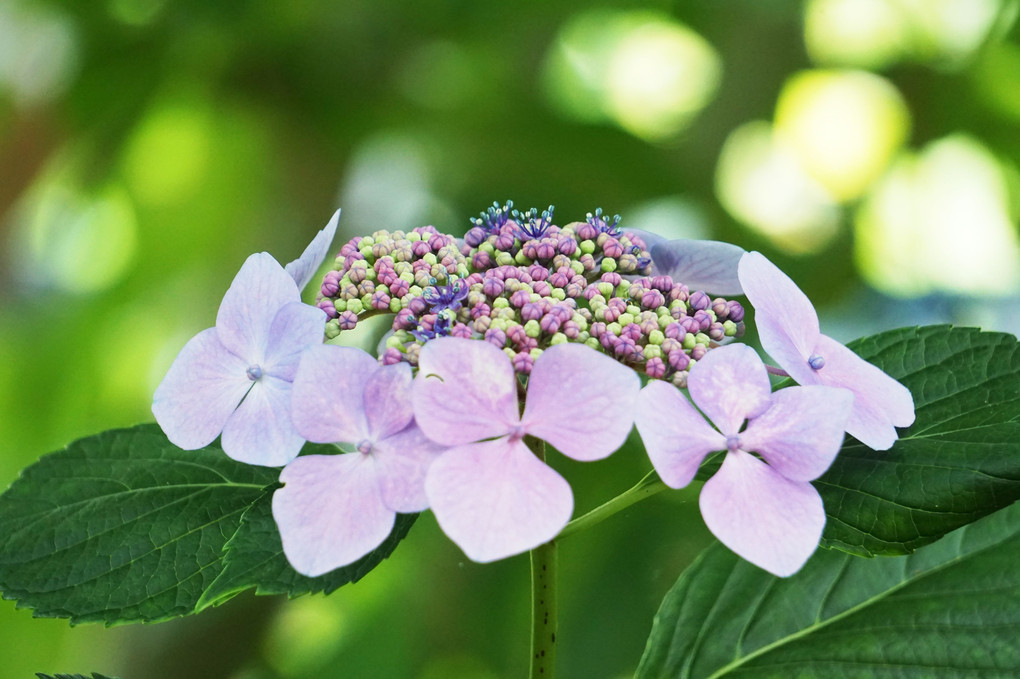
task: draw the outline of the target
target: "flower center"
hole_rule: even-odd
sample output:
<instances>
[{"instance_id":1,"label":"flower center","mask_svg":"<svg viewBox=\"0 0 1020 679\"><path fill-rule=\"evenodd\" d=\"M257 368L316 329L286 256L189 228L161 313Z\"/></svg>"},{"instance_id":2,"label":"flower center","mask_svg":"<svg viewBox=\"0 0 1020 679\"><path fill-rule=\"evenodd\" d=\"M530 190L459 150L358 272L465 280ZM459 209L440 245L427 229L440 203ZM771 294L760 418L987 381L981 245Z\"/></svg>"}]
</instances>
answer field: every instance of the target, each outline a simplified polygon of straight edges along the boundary
<instances>
[{"instance_id":1,"label":"flower center","mask_svg":"<svg viewBox=\"0 0 1020 679\"><path fill-rule=\"evenodd\" d=\"M357 451L365 455L369 454L373 451L373 447L372 442L368 439L363 439L358 443L356 447Z\"/></svg>"},{"instance_id":2,"label":"flower center","mask_svg":"<svg viewBox=\"0 0 1020 679\"><path fill-rule=\"evenodd\" d=\"M734 452L739 449L741 444L741 438L737 435L731 435L726 437L726 444L727 448L730 452Z\"/></svg>"},{"instance_id":3,"label":"flower center","mask_svg":"<svg viewBox=\"0 0 1020 679\"><path fill-rule=\"evenodd\" d=\"M257 381L261 378L263 374L261 366L257 364L252 364L247 368L246 373L248 378L253 381Z\"/></svg>"},{"instance_id":4,"label":"flower center","mask_svg":"<svg viewBox=\"0 0 1020 679\"><path fill-rule=\"evenodd\" d=\"M808 362L809 366L814 370L817 371L821 369L825 366L825 361L823 357L817 354L813 354L809 357Z\"/></svg>"},{"instance_id":5,"label":"flower center","mask_svg":"<svg viewBox=\"0 0 1020 679\"><path fill-rule=\"evenodd\" d=\"M518 424L511 428L509 435L510 440L514 441L522 439L526 434L526 432L523 426Z\"/></svg>"}]
</instances>

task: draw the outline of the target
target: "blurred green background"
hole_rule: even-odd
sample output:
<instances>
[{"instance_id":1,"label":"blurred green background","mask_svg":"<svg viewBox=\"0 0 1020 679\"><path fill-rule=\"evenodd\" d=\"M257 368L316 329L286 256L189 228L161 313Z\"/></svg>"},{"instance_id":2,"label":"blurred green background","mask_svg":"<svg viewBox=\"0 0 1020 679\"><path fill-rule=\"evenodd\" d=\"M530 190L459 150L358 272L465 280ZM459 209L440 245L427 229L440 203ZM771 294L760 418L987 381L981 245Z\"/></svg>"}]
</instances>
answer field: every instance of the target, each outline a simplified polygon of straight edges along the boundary
<instances>
[{"instance_id":1,"label":"blurred green background","mask_svg":"<svg viewBox=\"0 0 1020 679\"><path fill-rule=\"evenodd\" d=\"M1020 35L1017 0L721 0L706 2L367 2L148 0L2 0L0 18L0 487L41 454L100 430L148 421L151 393L185 340L213 322L221 295L247 255L265 249L284 262L294 258L337 206L344 208L341 239L375 230L429 224L459 234L491 201L511 198L521 207L555 205L561 224L598 207L624 215L624 225L677 236L718 238L765 252L817 302L825 331L843 340L901 325L952 322L1014 332L1020 329L1020 133ZM0 603L0 676L96 671L125 677L321 678L342 677L478 678L524 676L528 650L528 561L524 556L485 566L470 563L426 515L394 556L362 582L329 596L284 601L246 596L194 618L150 626L73 628ZM636 665L660 598L709 537L697 513L696 489L660 495L562 544L561 676L627 677ZM649 466L636 447L586 466L558 459L584 511L636 482Z\"/></svg>"}]
</instances>

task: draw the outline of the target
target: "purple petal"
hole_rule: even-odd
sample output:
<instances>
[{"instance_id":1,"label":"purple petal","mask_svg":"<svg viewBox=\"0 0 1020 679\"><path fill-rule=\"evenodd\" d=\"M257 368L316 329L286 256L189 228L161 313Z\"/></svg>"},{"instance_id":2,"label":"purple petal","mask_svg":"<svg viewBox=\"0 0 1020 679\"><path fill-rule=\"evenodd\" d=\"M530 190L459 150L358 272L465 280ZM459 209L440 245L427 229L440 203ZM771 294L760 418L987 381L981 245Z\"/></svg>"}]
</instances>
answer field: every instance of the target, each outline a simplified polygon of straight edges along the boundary
<instances>
[{"instance_id":1,"label":"purple petal","mask_svg":"<svg viewBox=\"0 0 1020 679\"><path fill-rule=\"evenodd\" d=\"M312 455L296 459L281 472L280 480L286 485L274 493L272 504L273 515L279 529L285 555L295 570L304 575L314 577L354 562L380 545L392 531L396 514L384 505L376 478L376 470L371 460L359 453L337 455Z\"/></svg>"},{"instance_id":2,"label":"purple petal","mask_svg":"<svg viewBox=\"0 0 1020 679\"><path fill-rule=\"evenodd\" d=\"M412 400L411 393L413 378L410 364L402 363L379 367L364 389L364 407L368 422L368 428L372 439L378 442L403 430L410 424L413 418Z\"/></svg>"},{"instance_id":3,"label":"purple petal","mask_svg":"<svg viewBox=\"0 0 1020 679\"><path fill-rule=\"evenodd\" d=\"M265 373L270 374L286 381L293 381L301 355L308 347L323 344L326 315L321 309L298 302L285 304L277 313L270 327L263 368Z\"/></svg>"},{"instance_id":4,"label":"purple petal","mask_svg":"<svg viewBox=\"0 0 1020 679\"><path fill-rule=\"evenodd\" d=\"M264 359L273 320L281 307L288 303L300 301L300 294L293 280L272 256L264 252L251 255L237 274L222 301L217 314L216 327L220 340L226 348L252 363L261 363Z\"/></svg>"},{"instance_id":5,"label":"purple petal","mask_svg":"<svg viewBox=\"0 0 1020 679\"><path fill-rule=\"evenodd\" d=\"M283 466L298 456L305 440L295 429L291 419L291 384L270 376L264 376L253 384L247 395L225 424L221 441L224 452L233 459L250 464L269 466Z\"/></svg>"},{"instance_id":6,"label":"purple petal","mask_svg":"<svg viewBox=\"0 0 1020 679\"><path fill-rule=\"evenodd\" d=\"M614 452L624 443L633 425L634 403L640 389L640 380L635 372L616 361L586 346L578 344L561 344L549 348L536 360L529 379L522 425L528 434L543 439L571 458L583 461L602 459Z\"/></svg>"},{"instance_id":7,"label":"purple petal","mask_svg":"<svg viewBox=\"0 0 1020 679\"><path fill-rule=\"evenodd\" d=\"M712 452L726 449L725 437L710 426L705 419L674 386L653 379L640 393L636 405L635 423L652 464L665 484L674 488L682 488L690 483L706 455Z\"/></svg>"},{"instance_id":8,"label":"purple petal","mask_svg":"<svg viewBox=\"0 0 1020 679\"><path fill-rule=\"evenodd\" d=\"M813 480L826 471L839 451L843 440L843 433L855 397L849 390L820 386L803 386L783 389L773 394L771 407L760 416L750 421L745 431L740 434L741 449L760 453L771 467L790 480L804 482Z\"/></svg>"},{"instance_id":9,"label":"purple petal","mask_svg":"<svg viewBox=\"0 0 1020 679\"><path fill-rule=\"evenodd\" d=\"M825 515L821 498L810 483L790 481L761 461L743 451L728 453L720 470L705 484L700 497L701 511L707 526L720 541L744 559L778 576L785 577L797 572L816 549L825 523Z\"/></svg>"},{"instance_id":10,"label":"purple petal","mask_svg":"<svg viewBox=\"0 0 1020 679\"><path fill-rule=\"evenodd\" d=\"M913 399L909 390L877 367L859 357L840 343L825 335L820 335L814 351L824 358L825 365L815 373L818 381L827 385L849 389L855 396L846 431L873 450L884 450L890 448L898 438L895 427L906 427L913 423L915 416Z\"/></svg>"},{"instance_id":11,"label":"purple petal","mask_svg":"<svg viewBox=\"0 0 1020 679\"><path fill-rule=\"evenodd\" d=\"M529 550L554 538L567 523L572 513L573 499L569 484L557 473L536 457L520 440L503 438L454 448L441 455L431 466L426 477L426 490L431 508L444 532L475 562L489 562Z\"/></svg>"},{"instance_id":12,"label":"purple petal","mask_svg":"<svg viewBox=\"0 0 1020 679\"><path fill-rule=\"evenodd\" d=\"M341 210L337 209L325 227L319 231L303 252L299 258L287 264L284 269L294 280L299 290L303 290L310 281L327 256L338 226Z\"/></svg>"},{"instance_id":13,"label":"purple petal","mask_svg":"<svg viewBox=\"0 0 1020 679\"><path fill-rule=\"evenodd\" d=\"M412 389L415 420L428 437L447 445L458 445L505 434L520 423L516 389L517 382L510 359L500 350L488 342L470 339L444 337L429 341L421 350L418 373Z\"/></svg>"},{"instance_id":14,"label":"purple petal","mask_svg":"<svg viewBox=\"0 0 1020 679\"><path fill-rule=\"evenodd\" d=\"M170 441L181 448L190 450L206 446L218 436L229 418L254 383L246 375L247 363L230 352L220 342L215 328L209 328L196 335L183 347L155 392L152 407L153 414Z\"/></svg>"},{"instance_id":15,"label":"purple petal","mask_svg":"<svg viewBox=\"0 0 1020 679\"><path fill-rule=\"evenodd\" d=\"M685 284L692 291L701 290L723 295L738 295L743 292L737 272L738 263L745 252L742 248L732 244L709 240L680 239L659 243L651 247L655 275L667 275L677 282Z\"/></svg>"},{"instance_id":16,"label":"purple petal","mask_svg":"<svg viewBox=\"0 0 1020 679\"><path fill-rule=\"evenodd\" d=\"M426 437L419 427L412 424L403 430L377 442L374 447L373 456L377 466L380 487L385 505L392 510L406 513L422 511L429 507L424 485L427 470L439 455L448 449Z\"/></svg>"},{"instance_id":17,"label":"purple petal","mask_svg":"<svg viewBox=\"0 0 1020 679\"><path fill-rule=\"evenodd\" d=\"M739 278L745 294L755 310L755 322L762 346L767 353L799 382L805 370L810 371L807 361L819 336L819 325L817 315L809 300L793 281L762 255L756 251L742 256L738 266Z\"/></svg>"},{"instance_id":18,"label":"purple petal","mask_svg":"<svg viewBox=\"0 0 1020 679\"><path fill-rule=\"evenodd\" d=\"M737 434L746 420L757 416L767 409L771 401L771 386L765 366L752 348L742 343L711 349L691 370L688 380L688 387L692 400L719 429L726 436Z\"/></svg>"},{"instance_id":19,"label":"purple petal","mask_svg":"<svg viewBox=\"0 0 1020 679\"><path fill-rule=\"evenodd\" d=\"M330 345L318 345L310 348L303 354L294 380L291 400L294 425L300 434L311 441L322 443L344 442L357 443L370 436L364 401L365 389L380 367L375 359L360 349Z\"/></svg>"}]
</instances>

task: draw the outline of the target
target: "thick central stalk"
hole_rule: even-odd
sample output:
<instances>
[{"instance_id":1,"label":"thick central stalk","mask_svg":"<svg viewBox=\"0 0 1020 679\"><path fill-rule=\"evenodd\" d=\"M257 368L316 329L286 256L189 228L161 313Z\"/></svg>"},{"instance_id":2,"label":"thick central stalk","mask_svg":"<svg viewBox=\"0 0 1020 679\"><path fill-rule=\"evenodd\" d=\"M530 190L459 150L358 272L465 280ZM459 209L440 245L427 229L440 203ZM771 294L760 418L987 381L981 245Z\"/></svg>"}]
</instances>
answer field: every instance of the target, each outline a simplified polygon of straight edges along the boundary
<instances>
[{"instance_id":1,"label":"thick central stalk","mask_svg":"<svg viewBox=\"0 0 1020 679\"><path fill-rule=\"evenodd\" d=\"M552 540L531 550L532 617L531 662L530 679L553 679L555 672L556 639L558 622L557 591L557 562L556 541ZM527 436L524 440L528 446L541 460L545 460L544 442Z\"/></svg>"}]
</instances>

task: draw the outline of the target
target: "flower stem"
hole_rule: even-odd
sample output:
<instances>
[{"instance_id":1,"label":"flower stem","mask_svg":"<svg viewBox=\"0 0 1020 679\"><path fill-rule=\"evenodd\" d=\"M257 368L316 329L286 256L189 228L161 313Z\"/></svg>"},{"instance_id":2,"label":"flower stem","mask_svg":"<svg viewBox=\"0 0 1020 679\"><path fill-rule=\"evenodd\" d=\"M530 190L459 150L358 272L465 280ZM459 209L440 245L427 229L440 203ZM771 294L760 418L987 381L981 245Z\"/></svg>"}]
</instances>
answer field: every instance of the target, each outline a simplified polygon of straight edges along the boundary
<instances>
[{"instance_id":1,"label":"flower stem","mask_svg":"<svg viewBox=\"0 0 1020 679\"><path fill-rule=\"evenodd\" d=\"M766 364L766 368L767 372L773 375L784 377L790 377L789 373L783 369Z\"/></svg>"},{"instance_id":2,"label":"flower stem","mask_svg":"<svg viewBox=\"0 0 1020 679\"><path fill-rule=\"evenodd\" d=\"M594 526L618 512L642 500L668 488L659 478L655 471L651 471L634 486L623 493L580 517L569 522L556 539L560 540L575 532Z\"/></svg>"},{"instance_id":3,"label":"flower stem","mask_svg":"<svg viewBox=\"0 0 1020 679\"><path fill-rule=\"evenodd\" d=\"M531 550L532 616L531 657L530 679L553 679L555 675L556 638L558 622L557 589L557 562L556 541L552 540ZM539 459L545 460L545 442L529 437L524 438L526 443Z\"/></svg>"}]
</instances>

